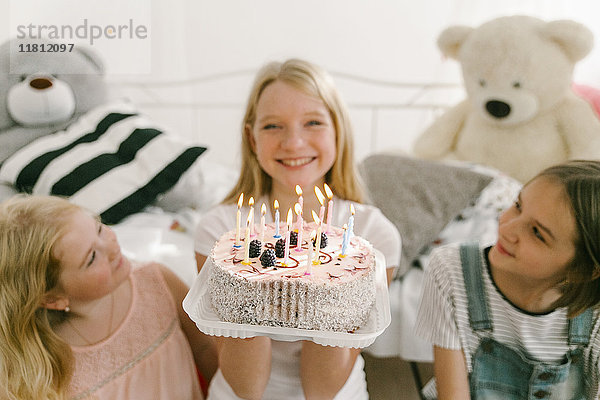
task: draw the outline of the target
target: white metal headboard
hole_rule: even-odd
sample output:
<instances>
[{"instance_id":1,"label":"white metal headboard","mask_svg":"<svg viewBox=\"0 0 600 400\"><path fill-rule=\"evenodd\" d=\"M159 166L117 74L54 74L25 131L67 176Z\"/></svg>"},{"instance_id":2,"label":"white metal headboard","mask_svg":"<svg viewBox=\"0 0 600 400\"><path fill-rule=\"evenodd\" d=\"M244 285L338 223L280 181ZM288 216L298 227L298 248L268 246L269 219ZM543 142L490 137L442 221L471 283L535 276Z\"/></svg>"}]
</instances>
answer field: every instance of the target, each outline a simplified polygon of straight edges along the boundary
<instances>
[{"instance_id":1,"label":"white metal headboard","mask_svg":"<svg viewBox=\"0 0 600 400\"><path fill-rule=\"evenodd\" d=\"M210 150L206 156L226 165L237 166L240 129L246 98L256 70L236 70L182 80L140 81L125 81L109 80L109 85L115 96L126 97L156 121L190 140L207 145ZM462 85L455 83L429 82L408 82L390 81L333 71L332 75L340 92L348 105L355 132L357 159L361 159L375 152L392 150L411 151L413 140L444 110L464 97Z\"/></svg>"}]
</instances>

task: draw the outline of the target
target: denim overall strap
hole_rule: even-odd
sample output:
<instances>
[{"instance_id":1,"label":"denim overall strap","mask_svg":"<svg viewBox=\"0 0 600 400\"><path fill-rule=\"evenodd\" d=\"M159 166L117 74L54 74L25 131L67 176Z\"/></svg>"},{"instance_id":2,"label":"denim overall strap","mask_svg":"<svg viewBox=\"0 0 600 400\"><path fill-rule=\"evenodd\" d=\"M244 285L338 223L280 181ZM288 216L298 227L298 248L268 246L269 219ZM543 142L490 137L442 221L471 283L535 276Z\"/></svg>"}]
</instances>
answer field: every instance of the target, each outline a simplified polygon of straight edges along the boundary
<instances>
[{"instance_id":1,"label":"denim overall strap","mask_svg":"<svg viewBox=\"0 0 600 400\"><path fill-rule=\"evenodd\" d=\"M484 289L482 274L482 268L480 248L478 242L471 242L460 245L460 253L463 275L468 302L468 308L470 324L471 328L475 331L485 330L489 331L493 330L492 321L489 315L487 298Z\"/></svg>"},{"instance_id":2,"label":"denim overall strap","mask_svg":"<svg viewBox=\"0 0 600 400\"><path fill-rule=\"evenodd\" d=\"M593 312L591 308L589 308L579 315L575 317L569 321L569 345L576 345L587 346L589 343L592 329L593 325Z\"/></svg>"}]
</instances>

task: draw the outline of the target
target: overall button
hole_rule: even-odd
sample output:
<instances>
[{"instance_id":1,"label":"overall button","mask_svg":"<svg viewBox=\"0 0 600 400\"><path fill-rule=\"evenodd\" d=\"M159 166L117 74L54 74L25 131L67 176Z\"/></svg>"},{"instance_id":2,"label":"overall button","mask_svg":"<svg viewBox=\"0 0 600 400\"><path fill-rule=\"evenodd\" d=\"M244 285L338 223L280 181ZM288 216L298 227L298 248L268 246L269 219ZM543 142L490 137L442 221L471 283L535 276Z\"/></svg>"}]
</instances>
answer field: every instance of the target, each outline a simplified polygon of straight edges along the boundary
<instances>
[{"instance_id":1,"label":"overall button","mask_svg":"<svg viewBox=\"0 0 600 400\"><path fill-rule=\"evenodd\" d=\"M538 376L538 380L539 379L543 381L547 381L550 380L554 378L554 374L550 372L543 372Z\"/></svg>"},{"instance_id":2,"label":"overall button","mask_svg":"<svg viewBox=\"0 0 600 400\"><path fill-rule=\"evenodd\" d=\"M539 399L545 398L546 397L550 395L550 393L543 390L539 390L533 394L533 396Z\"/></svg>"}]
</instances>

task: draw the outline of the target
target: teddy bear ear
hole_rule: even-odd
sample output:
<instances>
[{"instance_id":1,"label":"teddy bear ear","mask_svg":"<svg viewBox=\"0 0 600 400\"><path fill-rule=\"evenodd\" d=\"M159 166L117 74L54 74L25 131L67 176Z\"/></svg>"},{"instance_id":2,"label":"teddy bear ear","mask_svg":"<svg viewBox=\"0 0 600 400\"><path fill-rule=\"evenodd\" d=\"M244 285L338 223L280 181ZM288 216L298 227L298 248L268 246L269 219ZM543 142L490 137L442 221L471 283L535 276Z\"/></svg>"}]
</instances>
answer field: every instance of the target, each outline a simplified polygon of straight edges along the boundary
<instances>
[{"instance_id":1,"label":"teddy bear ear","mask_svg":"<svg viewBox=\"0 0 600 400\"><path fill-rule=\"evenodd\" d=\"M437 43L440 49L444 55L451 58L456 59L458 58L458 54L462 45L466 39L469 34L473 31L473 28L466 26L454 26L447 28L439 35Z\"/></svg>"},{"instance_id":2,"label":"teddy bear ear","mask_svg":"<svg viewBox=\"0 0 600 400\"><path fill-rule=\"evenodd\" d=\"M559 45L572 62L576 62L584 58L591 50L593 46L593 34L588 28L581 24L570 20L559 20L546 23L541 33Z\"/></svg>"}]
</instances>

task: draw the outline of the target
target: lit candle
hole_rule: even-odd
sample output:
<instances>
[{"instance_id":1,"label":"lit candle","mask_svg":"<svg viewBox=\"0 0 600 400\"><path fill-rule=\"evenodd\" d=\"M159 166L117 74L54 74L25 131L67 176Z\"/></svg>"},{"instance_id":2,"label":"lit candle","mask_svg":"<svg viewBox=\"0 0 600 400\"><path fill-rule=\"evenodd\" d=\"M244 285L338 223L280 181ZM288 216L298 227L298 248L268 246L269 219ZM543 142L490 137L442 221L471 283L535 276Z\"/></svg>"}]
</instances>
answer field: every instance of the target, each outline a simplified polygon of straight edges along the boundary
<instances>
[{"instance_id":1,"label":"lit candle","mask_svg":"<svg viewBox=\"0 0 600 400\"><path fill-rule=\"evenodd\" d=\"M296 251L302 251L301 245L302 243L303 222L302 213L302 208L299 203L295 203L294 210L297 216L297 229L298 233L297 238L297 242Z\"/></svg>"},{"instance_id":2,"label":"lit candle","mask_svg":"<svg viewBox=\"0 0 600 400\"><path fill-rule=\"evenodd\" d=\"M312 271L313 253L313 246L312 242L315 236L315 230L312 230L310 236L309 246L309 250L307 260L305 275L310 275Z\"/></svg>"},{"instance_id":3,"label":"lit candle","mask_svg":"<svg viewBox=\"0 0 600 400\"><path fill-rule=\"evenodd\" d=\"M284 253L284 257L283 266L287 266L288 264L289 255L290 239L290 234L292 227L292 212L291 207L289 210L288 208L287 219L287 229L285 242Z\"/></svg>"},{"instance_id":4,"label":"lit candle","mask_svg":"<svg viewBox=\"0 0 600 400\"><path fill-rule=\"evenodd\" d=\"M333 211L333 193L329 186L325 183L324 185L324 189L327 196L329 200L328 203L327 212L326 233L330 233L331 223Z\"/></svg>"},{"instance_id":5,"label":"lit candle","mask_svg":"<svg viewBox=\"0 0 600 400\"><path fill-rule=\"evenodd\" d=\"M252 238L255 234L254 233L254 198L252 197L250 197L249 202L248 201L250 208L249 215L250 231L250 235Z\"/></svg>"},{"instance_id":6,"label":"lit candle","mask_svg":"<svg viewBox=\"0 0 600 400\"><path fill-rule=\"evenodd\" d=\"M325 211L324 202L325 196L324 196L319 188L320 187L315 186L314 189L314 190L319 202L321 205L319 213L319 217L322 222L324 219L324 215Z\"/></svg>"},{"instance_id":7,"label":"lit candle","mask_svg":"<svg viewBox=\"0 0 600 400\"><path fill-rule=\"evenodd\" d=\"M354 235L353 231L354 223L354 218L355 210L352 203L351 205L350 203L350 208L351 214L348 221L348 239Z\"/></svg>"},{"instance_id":8,"label":"lit candle","mask_svg":"<svg viewBox=\"0 0 600 400\"><path fill-rule=\"evenodd\" d=\"M313 219L317 225L316 239L315 248L315 252L316 252L314 261L313 262L314 265L319 265L320 263L320 258L319 260L320 252L321 234L322 230L322 226L321 221L314 211L312 211L312 215ZM312 246L312 240L310 245Z\"/></svg>"},{"instance_id":9,"label":"lit candle","mask_svg":"<svg viewBox=\"0 0 600 400\"><path fill-rule=\"evenodd\" d=\"M239 248L241 247L240 240L240 233L241 213L241 209L243 202L243 193L241 193L238 200L238 207L236 217L236 233L234 247Z\"/></svg>"},{"instance_id":10,"label":"lit candle","mask_svg":"<svg viewBox=\"0 0 600 400\"><path fill-rule=\"evenodd\" d=\"M340 258L341 256L342 258L346 256L346 252L348 243L348 234L347 230L348 228L347 224L344 224L343 226L343 230L342 245Z\"/></svg>"},{"instance_id":11,"label":"lit candle","mask_svg":"<svg viewBox=\"0 0 600 400\"><path fill-rule=\"evenodd\" d=\"M261 234L260 238L261 244L264 243L265 227L265 223L266 205L263 203L262 202L261 209L261 223L260 221L261 227Z\"/></svg>"},{"instance_id":12,"label":"lit candle","mask_svg":"<svg viewBox=\"0 0 600 400\"><path fill-rule=\"evenodd\" d=\"M300 186L298 185L296 185L295 188L295 190L298 196L298 203L299 203L301 208L303 208L303 198L302 196L303 192Z\"/></svg>"},{"instance_id":13,"label":"lit candle","mask_svg":"<svg viewBox=\"0 0 600 400\"><path fill-rule=\"evenodd\" d=\"M279 204L277 200L274 200L275 216L275 233L274 238L280 238L281 236L279 230L280 219Z\"/></svg>"},{"instance_id":14,"label":"lit candle","mask_svg":"<svg viewBox=\"0 0 600 400\"><path fill-rule=\"evenodd\" d=\"M249 255L250 235L250 224L251 218L250 220L251 215L248 215L247 224L245 233L244 254L244 259L241 263L245 265L250 265Z\"/></svg>"}]
</instances>

